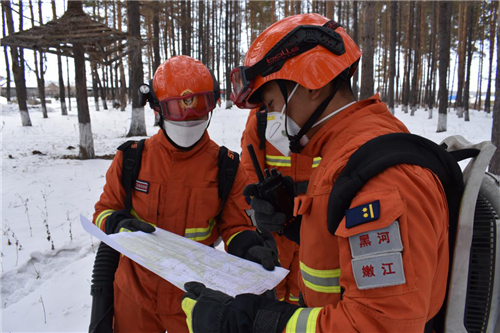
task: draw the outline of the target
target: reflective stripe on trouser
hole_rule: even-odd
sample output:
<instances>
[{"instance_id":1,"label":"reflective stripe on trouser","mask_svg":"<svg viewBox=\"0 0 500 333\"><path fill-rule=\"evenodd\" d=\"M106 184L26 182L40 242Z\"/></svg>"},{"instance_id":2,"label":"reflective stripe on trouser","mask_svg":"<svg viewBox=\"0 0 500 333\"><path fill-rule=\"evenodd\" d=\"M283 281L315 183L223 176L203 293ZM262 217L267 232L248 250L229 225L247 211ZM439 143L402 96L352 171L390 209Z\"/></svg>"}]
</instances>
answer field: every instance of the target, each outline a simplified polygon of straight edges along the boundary
<instances>
[{"instance_id":1,"label":"reflective stripe on trouser","mask_svg":"<svg viewBox=\"0 0 500 333\"><path fill-rule=\"evenodd\" d=\"M322 158L320 157L316 157L313 159L312 168L314 168L318 167L320 163Z\"/></svg>"},{"instance_id":2,"label":"reflective stripe on trouser","mask_svg":"<svg viewBox=\"0 0 500 333\"><path fill-rule=\"evenodd\" d=\"M298 302L299 301L299 297L297 297L291 294L289 294L289 301L296 302Z\"/></svg>"},{"instance_id":3,"label":"reflective stripe on trouser","mask_svg":"<svg viewBox=\"0 0 500 333\"><path fill-rule=\"evenodd\" d=\"M115 211L110 209L109 209L103 211L98 215L96 219L95 224L98 228L102 230L101 227L102 223L106 217L107 217L113 213Z\"/></svg>"},{"instance_id":4,"label":"reflective stripe on trouser","mask_svg":"<svg viewBox=\"0 0 500 333\"><path fill-rule=\"evenodd\" d=\"M195 241L201 241L205 240L209 238L216 223L215 218L209 221L209 223L208 227L202 228L186 228L185 231L185 237Z\"/></svg>"},{"instance_id":5,"label":"reflective stripe on trouser","mask_svg":"<svg viewBox=\"0 0 500 333\"><path fill-rule=\"evenodd\" d=\"M272 166L291 167L291 157L280 156L266 155L266 164Z\"/></svg>"},{"instance_id":6,"label":"reflective stripe on trouser","mask_svg":"<svg viewBox=\"0 0 500 333\"><path fill-rule=\"evenodd\" d=\"M316 331L316 327L317 319L322 308L300 308L293 313L292 317L288 321L286 328L286 333L312 333Z\"/></svg>"},{"instance_id":7,"label":"reflective stripe on trouser","mask_svg":"<svg viewBox=\"0 0 500 333\"><path fill-rule=\"evenodd\" d=\"M314 291L324 293L340 293L341 289L339 283L340 273L340 269L326 270L319 270L307 267L303 262L300 262L300 266L301 274L303 281L306 287Z\"/></svg>"}]
</instances>

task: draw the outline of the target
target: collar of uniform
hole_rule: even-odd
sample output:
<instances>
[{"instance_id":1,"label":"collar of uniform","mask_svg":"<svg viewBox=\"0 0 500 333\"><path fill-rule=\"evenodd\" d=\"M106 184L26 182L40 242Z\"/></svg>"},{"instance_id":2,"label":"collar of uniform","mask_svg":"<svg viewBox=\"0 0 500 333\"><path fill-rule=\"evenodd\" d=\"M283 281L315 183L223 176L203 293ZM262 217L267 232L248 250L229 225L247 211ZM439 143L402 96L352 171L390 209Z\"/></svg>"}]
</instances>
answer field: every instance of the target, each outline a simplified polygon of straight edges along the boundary
<instances>
[{"instance_id":1,"label":"collar of uniform","mask_svg":"<svg viewBox=\"0 0 500 333\"><path fill-rule=\"evenodd\" d=\"M158 132L158 137L161 145L166 149L168 153L172 155L172 160L182 160L187 159L196 154L201 150L203 150L206 145L210 142L210 138L207 129L205 132L200 141L189 151L181 150L172 145L172 143L166 138L165 134L161 128Z\"/></svg>"},{"instance_id":2,"label":"collar of uniform","mask_svg":"<svg viewBox=\"0 0 500 333\"><path fill-rule=\"evenodd\" d=\"M323 125L320 130L318 130L305 146L301 154L312 157L323 156L323 151L331 145L327 144L333 141L346 125L345 121L359 110L373 104L381 102L379 94L378 93L371 97L357 102L334 116ZM348 121L347 126L352 125Z\"/></svg>"}]
</instances>

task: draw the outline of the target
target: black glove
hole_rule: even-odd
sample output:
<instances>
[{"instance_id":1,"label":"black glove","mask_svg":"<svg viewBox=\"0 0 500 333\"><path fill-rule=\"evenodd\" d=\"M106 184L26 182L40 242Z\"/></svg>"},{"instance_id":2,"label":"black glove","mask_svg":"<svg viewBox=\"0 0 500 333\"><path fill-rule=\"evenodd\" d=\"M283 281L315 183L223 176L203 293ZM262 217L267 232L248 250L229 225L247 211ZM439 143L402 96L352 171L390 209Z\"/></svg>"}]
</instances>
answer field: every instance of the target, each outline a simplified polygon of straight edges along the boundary
<instances>
[{"instance_id":1,"label":"black glove","mask_svg":"<svg viewBox=\"0 0 500 333\"><path fill-rule=\"evenodd\" d=\"M260 264L267 270L273 271L276 266L280 266L278 258L278 252L275 240L269 232L262 232L247 230L245 230L236 235L231 241L228 246L228 253Z\"/></svg>"},{"instance_id":2,"label":"black glove","mask_svg":"<svg viewBox=\"0 0 500 333\"><path fill-rule=\"evenodd\" d=\"M151 233L155 231L155 227L148 223L138 220L125 210L120 210L114 212L106 218L105 223L105 231L107 235L112 234L120 232L126 230L134 232L135 231L142 231L147 233Z\"/></svg>"},{"instance_id":3,"label":"black glove","mask_svg":"<svg viewBox=\"0 0 500 333\"><path fill-rule=\"evenodd\" d=\"M197 282L190 282L185 284L186 293L182 302L182 307L187 317L187 322L193 333L237 333L250 332L281 333L284 329L288 321L299 307L298 306L275 300L262 296L250 294L245 294L239 295L234 298L227 295L221 292L212 290Z\"/></svg>"},{"instance_id":4,"label":"black glove","mask_svg":"<svg viewBox=\"0 0 500 333\"><path fill-rule=\"evenodd\" d=\"M222 332L222 324L226 321L227 315L226 307L235 299L221 292L206 288L204 284L197 282L189 282L184 285L185 292L182 302L182 308L186 315L187 324L190 332L197 333L211 333Z\"/></svg>"},{"instance_id":5,"label":"black glove","mask_svg":"<svg viewBox=\"0 0 500 333\"><path fill-rule=\"evenodd\" d=\"M287 221L285 214L276 211L272 204L264 198L260 198L256 184L250 184L245 187L243 191L243 195L249 197L253 197L251 203L251 207L254 211L255 220L257 224L258 229L262 231L277 232L283 231L286 223L292 221ZM288 194L292 200L296 196L293 178L286 176L283 179L283 184Z\"/></svg>"}]
</instances>

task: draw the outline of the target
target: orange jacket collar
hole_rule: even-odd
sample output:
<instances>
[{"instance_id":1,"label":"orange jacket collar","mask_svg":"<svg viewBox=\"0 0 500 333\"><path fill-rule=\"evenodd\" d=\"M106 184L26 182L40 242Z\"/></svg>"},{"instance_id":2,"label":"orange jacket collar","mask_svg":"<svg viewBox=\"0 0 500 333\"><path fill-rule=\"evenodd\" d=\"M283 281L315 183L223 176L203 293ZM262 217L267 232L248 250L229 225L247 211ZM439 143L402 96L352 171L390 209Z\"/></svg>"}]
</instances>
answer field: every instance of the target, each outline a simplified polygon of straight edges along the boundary
<instances>
[{"instance_id":1,"label":"orange jacket collar","mask_svg":"<svg viewBox=\"0 0 500 333\"><path fill-rule=\"evenodd\" d=\"M320 130L316 132L304 148L301 154L312 157L320 156L324 156L323 152L328 149L332 149L334 145L342 144L340 140L336 140L338 135L348 126L354 126L354 120L352 116L355 115L358 110L363 109L372 104L381 103L379 94L378 93L371 97L357 102L344 110L325 123Z\"/></svg>"}]
</instances>

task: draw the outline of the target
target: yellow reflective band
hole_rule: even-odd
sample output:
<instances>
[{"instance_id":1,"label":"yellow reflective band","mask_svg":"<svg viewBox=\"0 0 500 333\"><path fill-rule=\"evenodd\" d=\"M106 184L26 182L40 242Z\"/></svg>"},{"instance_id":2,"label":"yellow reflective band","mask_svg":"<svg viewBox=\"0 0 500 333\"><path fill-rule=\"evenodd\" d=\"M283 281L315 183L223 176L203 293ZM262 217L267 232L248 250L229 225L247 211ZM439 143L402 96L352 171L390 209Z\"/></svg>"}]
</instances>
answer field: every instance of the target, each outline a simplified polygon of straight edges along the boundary
<instances>
[{"instance_id":1,"label":"yellow reflective band","mask_svg":"<svg viewBox=\"0 0 500 333\"><path fill-rule=\"evenodd\" d=\"M276 119L275 118L275 116L268 116L267 119L268 121Z\"/></svg>"},{"instance_id":2,"label":"yellow reflective band","mask_svg":"<svg viewBox=\"0 0 500 333\"><path fill-rule=\"evenodd\" d=\"M193 310L196 304L196 301L190 298L186 297L182 300L181 306L186 315L186 322L190 333L193 333L192 324L192 316Z\"/></svg>"},{"instance_id":3,"label":"yellow reflective band","mask_svg":"<svg viewBox=\"0 0 500 333\"><path fill-rule=\"evenodd\" d=\"M340 277L340 269L326 270L319 270L311 268L307 266L302 262L300 262L300 269L313 276L325 278L329 278Z\"/></svg>"},{"instance_id":4,"label":"yellow reflective band","mask_svg":"<svg viewBox=\"0 0 500 333\"><path fill-rule=\"evenodd\" d=\"M101 212L97 217L95 223L98 228L102 230L101 227L102 223L106 217L107 217L113 213L115 211L113 210L109 209Z\"/></svg>"},{"instance_id":5,"label":"yellow reflective band","mask_svg":"<svg viewBox=\"0 0 500 333\"><path fill-rule=\"evenodd\" d=\"M123 228L120 228L119 232L132 232L130 230L122 227Z\"/></svg>"},{"instance_id":6,"label":"yellow reflective band","mask_svg":"<svg viewBox=\"0 0 500 333\"><path fill-rule=\"evenodd\" d=\"M322 159L321 157L316 157L313 159L312 168L314 168L318 167Z\"/></svg>"},{"instance_id":7,"label":"yellow reflective band","mask_svg":"<svg viewBox=\"0 0 500 333\"><path fill-rule=\"evenodd\" d=\"M295 311L291 318L288 321L285 332L288 333L315 333L316 331L317 319L322 308L300 308Z\"/></svg>"},{"instance_id":8,"label":"yellow reflective band","mask_svg":"<svg viewBox=\"0 0 500 333\"><path fill-rule=\"evenodd\" d=\"M302 262L300 262L301 275L305 286L312 290L317 292L328 293L340 293L341 289L339 282L340 274L340 269L326 270L319 270L308 267Z\"/></svg>"},{"instance_id":9,"label":"yellow reflective band","mask_svg":"<svg viewBox=\"0 0 500 333\"><path fill-rule=\"evenodd\" d=\"M229 244L233 239L233 238L242 232L243 231L240 231L236 233L231 236L228 240L226 244L226 246L229 246Z\"/></svg>"},{"instance_id":10,"label":"yellow reflective band","mask_svg":"<svg viewBox=\"0 0 500 333\"><path fill-rule=\"evenodd\" d=\"M140 217L139 216L136 211L132 208L131 210L131 214L139 220L141 221L149 224L156 228L156 224L146 221Z\"/></svg>"},{"instance_id":11,"label":"yellow reflective band","mask_svg":"<svg viewBox=\"0 0 500 333\"><path fill-rule=\"evenodd\" d=\"M339 286L325 286L314 284L310 282L303 278L303 283L304 281L305 286L314 291L322 293L340 293L341 291L341 287Z\"/></svg>"},{"instance_id":12,"label":"yellow reflective band","mask_svg":"<svg viewBox=\"0 0 500 333\"><path fill-rule=\"evenodd\" d=\"M136 211L132 208L131 210L131 214L137 218L137 219L141 221L146 222L146 221L139 217L139 216Z\"/></svg>"},{"instance_id":13,"label":"yellow reflective band","mask_svg":"<svg viewBox=\"0 0 500 333\"><path fill-rule=\"evenodd\" d=\"M272 166L278 166L291 167L291 157L280 156L266 155L266 164Z\"/></svg>"},{"instance_id":14,"label":"yellow reflective band","mask_svg":"<svg viewBox=\"0 0 500 333\"><path fill-rule=\"evenodd\" d=\"M296 297L291 294L289 296L289 300L294 302L298 302L299 301L299 297Z\"/></svg>"},{"instance_id":15,"label":"yellow reflective band","mask_svg":"<svg viewBox=\"0 0 500 333\"><path fill-rule=\"evenodd\" d=\"M317 319L322 309L323 308L313 308L308 317L306 327L307 327L306 332L316 332Z\"/></svg>"},{"instance_id":16,"label":"yellow reflective band","mask_svg":"<svg viewBox=\"0 0 500 333\"><path fill-rule=\"evenodd\" d=\"M209 226L205 228L186 228L185 231L185 237L195 241L201 241L205 240L209 238L215 225L215 219L211 219L209 222Z\"/></svg>"},{"instance_id":17,"label":"yellow reflective band","mask_svg":"<svg viewBox=\"0 0 500 333\"><path fill-rule=\"evenodd\" d=\"M281 298L280 297L279 301L284 301L285 299L285 297Z\"/></svg>"},{"instance_id":18,"label":"yellow reflective band","mask_svg":"<svg viewBox=\"0 0 500 333\"><path fill-rule=\"evenodd\" d=\"M296 310L292 316L288 321L286 327L286 333L295 333L296 331L297 321L301 312L305 309L304 308L300 308Z\"/></svg>"}]
</instances>

